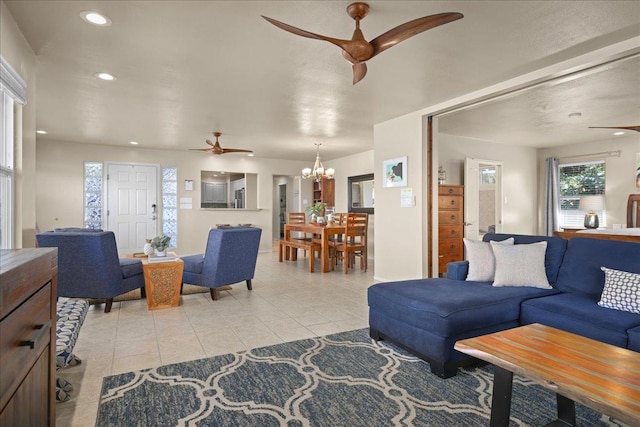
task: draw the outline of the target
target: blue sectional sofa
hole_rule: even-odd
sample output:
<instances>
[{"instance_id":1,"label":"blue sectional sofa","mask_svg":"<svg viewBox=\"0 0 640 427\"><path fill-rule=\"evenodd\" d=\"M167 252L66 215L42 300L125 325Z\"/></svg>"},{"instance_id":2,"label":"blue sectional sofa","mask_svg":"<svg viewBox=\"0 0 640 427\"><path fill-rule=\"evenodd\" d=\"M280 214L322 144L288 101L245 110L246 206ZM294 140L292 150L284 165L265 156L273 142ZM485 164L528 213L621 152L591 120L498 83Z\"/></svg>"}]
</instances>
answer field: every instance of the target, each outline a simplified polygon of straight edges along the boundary
<instances>
[{"instance_id":1,"label":"blue sectional sofa","mask_svg":"<svg viewBox=\"0 0 640 427\"><path fill-rule=\"evenodd\" d=\"M598 305L605 283L605 274L601 267L632 273L640 274L640 244L636 243L588 238L575 238L568 240L558 237L493 234L486 234L483 241L501 241L513 237L515 245L545 242L544 269L549 288L521 285L493 287L492 282L466 280L469 266L468 260L449 264L446 278L434 278L381 283L371 286L368 291L370 335L373 339L391 341L409 350L430 363L431 371L442 378L455 376L458 366L478 362L471 357L455 350L453 346L457 340L485 334L532 323L539 323L640 352L640 314ZM640 286L637 281L638 276L633 276L634 290L637 299Z\"/></svg>"}]
</instances>

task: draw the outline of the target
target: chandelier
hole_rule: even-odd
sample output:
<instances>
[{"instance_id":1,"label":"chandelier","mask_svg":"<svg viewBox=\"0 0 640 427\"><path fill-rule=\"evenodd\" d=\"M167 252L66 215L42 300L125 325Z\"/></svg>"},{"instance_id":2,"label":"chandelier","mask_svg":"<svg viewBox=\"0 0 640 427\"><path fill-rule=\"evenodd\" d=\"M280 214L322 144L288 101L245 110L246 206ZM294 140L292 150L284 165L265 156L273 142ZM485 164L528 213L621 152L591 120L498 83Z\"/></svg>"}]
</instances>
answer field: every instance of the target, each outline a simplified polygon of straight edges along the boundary
<instances>
[{"instance_id":1,"label":"chandelier","mask_svg":"<svg viewBox=\"0 0 640 427\"><path fill-rule=\"evenodd\" d=\"M320 159L319 148L322 143L316 143L317 149L317 153L315 163L313 169L309 168L304 168L302 171L302 176L304 179L313 178L316 182L320 182L324 176L329 179L333 179L335 172L334 168L329 168L325 169Z\"/></svg>"}]
</instances>

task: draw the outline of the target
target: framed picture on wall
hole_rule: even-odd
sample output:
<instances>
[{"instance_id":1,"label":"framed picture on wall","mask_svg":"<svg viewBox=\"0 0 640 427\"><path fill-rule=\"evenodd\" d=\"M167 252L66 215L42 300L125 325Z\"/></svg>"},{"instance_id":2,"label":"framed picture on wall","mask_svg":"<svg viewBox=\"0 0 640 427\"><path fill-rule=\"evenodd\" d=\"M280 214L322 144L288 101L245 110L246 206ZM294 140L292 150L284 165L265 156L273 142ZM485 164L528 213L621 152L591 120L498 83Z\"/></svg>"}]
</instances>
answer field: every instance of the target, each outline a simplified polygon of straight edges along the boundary
<instances>
[{"instance_id":1,"label":"framed picture on wall","mask_svg":"<svg viewBox=\"0 0 640 427\"><path fill-rule=\"evenodd\" d=\"M383 161L383 187L387 188L390 187L402 187L407 186L407 156Z\"/></svg>"}]
</instances>

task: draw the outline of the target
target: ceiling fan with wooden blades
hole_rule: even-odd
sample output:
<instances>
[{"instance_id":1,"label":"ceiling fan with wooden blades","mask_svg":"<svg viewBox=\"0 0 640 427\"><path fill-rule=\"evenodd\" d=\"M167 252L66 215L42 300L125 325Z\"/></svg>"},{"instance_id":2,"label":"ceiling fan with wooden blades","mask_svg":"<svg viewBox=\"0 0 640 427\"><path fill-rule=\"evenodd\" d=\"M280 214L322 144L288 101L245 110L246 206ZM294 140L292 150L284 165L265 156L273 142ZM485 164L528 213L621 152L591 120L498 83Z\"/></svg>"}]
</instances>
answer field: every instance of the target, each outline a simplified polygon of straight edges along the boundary
<instances>
[{"instance_id":1,"label":"ceiling fan with wooden blades","mask_svg":"<svg viewBox=\"0 0 640 427\"><path fill-rule=\"evenodd\" d=\"M617 126L605 127L591 126L588 128L601 129L614 129L629 130L633 131L640 132L640 126Z\"/></svg>"},{"instance_id":2,"label":"ceiling fan with wooden blades","mask_svg":"<svg viewBox=\"0 0 640 427\"><path fill-rule=\"evenodd\" d=\"M236 153L240 152L245 153L251 153L254 151L250 150L242 149L222 148L218 140L218 138L222 135L221 132L212 132L215 137L215 143L208 139L206 141L207 144L211 146L211 148L197 149L190 149L193 151L201 151L210 152L216 155L220 155L228 153Z\"/></svg>"},{"instance_id":3,"label":"ceiling fan with wooden blades","mask_svg":"<svg viewBox=\"0 0 640 427\"><path fill-rule=\"evenodd\" d=\"M261 16L272 24L284 30L303 37L327 41L341 48L343 57L352 64L354 85L365 77L367 70L366 61L402 41L422 32L447 23L463 18L463 13L442 13L423 17L402 24L388 31L368 42L360 29L360 21L369 13L369 4L362 2L354 2L347 7L347 14L356 21L356 27L351 40L345 40L324 36L300 29L265 16Z\"/></svg>"}]
</instances>

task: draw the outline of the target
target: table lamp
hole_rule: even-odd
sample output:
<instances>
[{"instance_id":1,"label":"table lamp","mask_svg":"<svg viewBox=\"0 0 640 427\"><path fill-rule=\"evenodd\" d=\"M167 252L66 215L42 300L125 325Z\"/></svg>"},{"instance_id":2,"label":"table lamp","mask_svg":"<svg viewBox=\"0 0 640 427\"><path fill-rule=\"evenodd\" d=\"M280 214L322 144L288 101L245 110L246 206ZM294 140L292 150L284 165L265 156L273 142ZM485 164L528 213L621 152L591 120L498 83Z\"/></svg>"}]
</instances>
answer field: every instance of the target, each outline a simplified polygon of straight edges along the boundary
<instances>
[{"instance_id":1,"label":"table lamp","mask_svg":"<svg viewBox=\"0 0 640 427\"><path fill-rule=\"evenodd\" d=\"M595 229L599 227L599 220L598 216L595 211L604 210L604 199L603 195L591 195L589 196L584 196L580 197L579 205L579 209L587 212L585 215L584 223L584 227L590 229Z\"/></svg>"}]
</instances>

